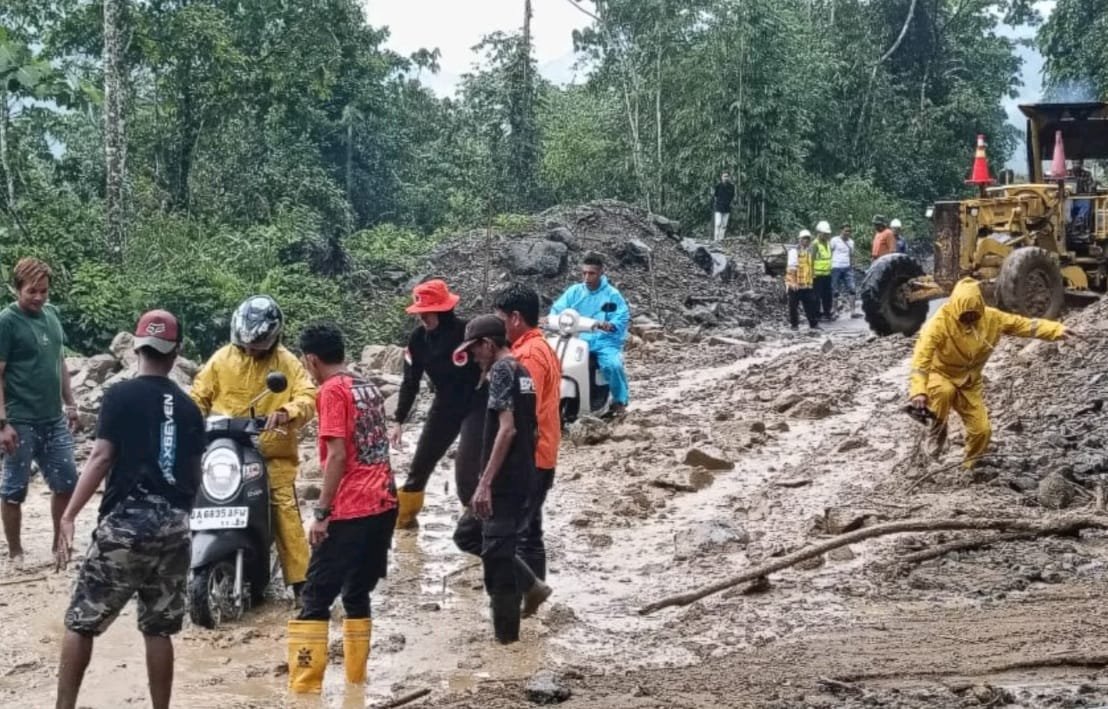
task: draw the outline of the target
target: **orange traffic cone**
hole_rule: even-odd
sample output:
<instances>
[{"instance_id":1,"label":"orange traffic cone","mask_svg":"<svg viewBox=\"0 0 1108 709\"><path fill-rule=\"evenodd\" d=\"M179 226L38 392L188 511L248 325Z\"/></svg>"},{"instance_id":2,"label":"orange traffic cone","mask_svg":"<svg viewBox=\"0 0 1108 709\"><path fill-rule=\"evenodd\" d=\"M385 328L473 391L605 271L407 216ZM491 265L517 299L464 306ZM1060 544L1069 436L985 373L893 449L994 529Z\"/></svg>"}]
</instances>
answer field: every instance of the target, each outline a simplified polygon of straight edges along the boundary
<instances>
[{"instance_id":1,"label":"orange traffic cone","mask_svg":"<svg viewBox=\"0 0 1108 709\"><path fill-rule=\"evenodd\" d=\"M1065 180L1067 174L1062 131L1058 129L1055 134L1055 143L1051 168L1051 178L1055 180Z\"/></svg>"},{"instance_id":2,"label":"orange traffic cone","mask_svg":"<svg viewBox=\"0 0 1108 709\"><path fill-rule=\"evenodd\" d=\"M965 181L967 185L975 185L984 188L985 186L994 184L995 180L990 176L986 156L985 145L985 135L977 135L977 146L970 179Z\"/></svg>"}]
</instances>

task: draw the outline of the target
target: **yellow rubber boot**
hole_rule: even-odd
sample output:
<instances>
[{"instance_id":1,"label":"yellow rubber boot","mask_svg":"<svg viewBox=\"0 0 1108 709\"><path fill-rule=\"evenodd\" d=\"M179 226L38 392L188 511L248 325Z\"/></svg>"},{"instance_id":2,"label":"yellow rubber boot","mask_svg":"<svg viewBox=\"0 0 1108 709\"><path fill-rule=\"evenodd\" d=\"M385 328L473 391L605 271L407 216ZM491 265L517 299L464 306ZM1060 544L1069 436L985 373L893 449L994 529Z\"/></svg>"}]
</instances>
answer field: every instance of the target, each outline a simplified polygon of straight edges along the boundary
<instances>
[{"instance_id":1,"label":"yellow rubber boot","mask_svg":"<svg viewBox=\"0 0 1108 709\"><path fill-rule=\"evenodd\" d=\"M366 679L366 668L370 651L371 642L372 620L366 617L365 619L345 619L343 627L343 642L344 664L347 684L363 684Z\"/></svg>"},{"instance_id":2,"label":"yellow rubber boot","mask_svg":"<svg viewBox=\"0 0 1108 709\"><path fill-rule=\"evenodd\" d=\"M315 621L293 620L287 623L288 646L289 690L296 693L320 693L328 658L328 621Z\"/></svg>"},{"instance_id":3,"label":"yellow rubber boot","mask_svg":"<svg viewBox=\"0 0 1108 709\"><path fill-rule=\"evenodd\" d=\"M417 516L423 507L425 494L423 491L415 492L408 492L401 489L398 493L398 500L399 506L396 524L396 529L412 529L418 527L418 523Z\"/></svg>"}]
</instances>

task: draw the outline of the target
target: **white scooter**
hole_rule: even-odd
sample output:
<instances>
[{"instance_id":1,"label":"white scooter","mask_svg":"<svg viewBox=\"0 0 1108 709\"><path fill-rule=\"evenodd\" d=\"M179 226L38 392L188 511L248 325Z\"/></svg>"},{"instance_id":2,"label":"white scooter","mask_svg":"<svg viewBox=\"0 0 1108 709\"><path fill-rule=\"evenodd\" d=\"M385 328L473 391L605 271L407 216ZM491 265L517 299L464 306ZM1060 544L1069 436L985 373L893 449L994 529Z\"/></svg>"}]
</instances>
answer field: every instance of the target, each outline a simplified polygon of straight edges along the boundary
<instances>
[{"instance_id":1,"label":"white scooter","mask_svg":"<svg viewBox=\"0 0 1108 709\"><path fill-rule=\"evenodd\" d=\"M600 321L582 316L573 309L568 309L559 314L548 316L544 329L549 333L547 341L560 361L562 372L561 399L560 404L562 425L570 424L580 416L602 417L608 413L612 402L609 385L600 372L595 354L590 354L588 344L578 335L597 330Z\"/></svg>"}]
</instances>

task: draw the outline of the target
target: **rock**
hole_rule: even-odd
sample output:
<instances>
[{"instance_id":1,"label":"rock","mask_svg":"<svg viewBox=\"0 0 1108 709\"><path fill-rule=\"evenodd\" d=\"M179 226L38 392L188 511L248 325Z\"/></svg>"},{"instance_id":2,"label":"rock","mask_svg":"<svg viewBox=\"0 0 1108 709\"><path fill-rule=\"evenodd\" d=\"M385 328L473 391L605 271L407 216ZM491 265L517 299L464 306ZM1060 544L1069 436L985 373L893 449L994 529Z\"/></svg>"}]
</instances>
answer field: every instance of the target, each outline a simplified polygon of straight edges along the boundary
<instances>
[{"instance_id":1,"label":"rock","mask_svg":"<svg viewBox=\"0 0 1108 709\"><path fill-rule=\"evenodd\" d=\"M784 413L802 401L802 397L794 391L784 391L775 398L771 405L773 409L779 413Z\"/></svg>"},{"instance_id":2,"label":"rock","mask_svg":"<svg viewBox=\"0 0 1108 709\"><path fill-rule=\"evenodd\" d=\"M796 404L789 414L795 418L814 420L819 420L824 419L832 415L833 411L829 403L823 400L804 399Z\"/></svg>"},{"instance_id":3,"label":"rock","mask_svg":"<svg viewBox=\"0 0 1108 709\"><path fill-rule=\"evenodd\" d=\"M403 348L393 345L368 345L362 351L360 363L372 371L390 375L402 375L404 370L404 362L405 352Z\"/></svg>"},{"instance_id":4,"label":"rock","mask_svg":"<svg viewBox=\"0 0 1108 709\"><path fill-rule=\"evenodd\" d=\"M838 453L843 453L863 448L869 445L865 439L858 437L852 437L843 442L837 449Z\"/></svg>"},{"instance_id":5,"label":"rock","mask_svg":"<svg viewBox=\"0 0 1108 709\"><path fill-rule=\"evenodd\" d=\"M391 422L395 416L399 401L399 393L396 393L386 398L384 406L387 419Z\"/></svg>"},{"instance_id":6,"label":"rock","mask_svg":"<svg viewBox=\"0 0 1108 709\"><path fill-rule=\"evenodd\" d=\"M828 508L825 512L823 519L823 524L825 532L832 535L842 534L856 530L864 526L872 518L877 515L871 510L858 510L846 508Z\"/></svg>"},{"instance_id":7,"label":"rock","mask_svg":"<svg viewBox=\"0 0 1108 709\"><path fill-rule=\"evenodd\" d=\"M795 564L794 568L801 570L808 571L817 569L825 565L826 561L825 557L822 554L802 561Z\"/></svg>"},{"instance_id":8,"label":"rock","mask_svg":"<svg viewBox=\"0 0 1108 709\"><path fill-rule=\"evenodd\" d=\"M765 434L767 429L765 423L761 421L756 421L750 424L750 432L757 434Z\"/></svg>"},{"instance_id":9,"label":"rock","mask_svg":"<svg viewBox=\"0 0 1108 709\"><path fill-rule=\"evenodd\" d=\"M668 236L672 237L677 235L680 230L680 222L655 214L651 214L651 219L658 229Z\"/></svg>"},{"instance_id":10,"label":"rock","mask_svg":"<svg viewBox=\"0 0 1108 709\"><path fill-rule=\"evenodd\" d=\"M552 671L542 670L534 675L526 685L525 692L527 699L533 703L544 705L563 703L572 696L571 690L563 684L562 679Z\"/></svg>"},{"instance_id":11,"label":"rock","mask_svg":"<svg viewBox=\"0 0 1108 709\"><path fill-rule=\"evenodd\" d=\"M726 458L722 453L716 449L707 447L696 447L687 449L683 457L683 462L687 465L713 471L726 471L733 470L735 464Z\"/></svg>"},{"instance_id":12,"label":"rock","mask_svg":"<svg viewBox=\"0 0 1108 709\"><path fill-rule=\"evenodd\" d=\"M122 366L119 360L114 356L110 354L100 354L89 358L86 363L83 372L85 382L97 386L102 385L107 378L120 370Z\"/></svg>"},{"instance_id":13,"label":"rock","mask_svg":"<svg viewBox=\"0 0 1108 709\"><path fill-rule=\"evenodd\" d=\"M737 545L746 546L750 541L750 535L746 530L734 527L722 521L714 520L696 524L690 531L690 542L698 552L705 552L714 551Z\"/></svg>"},{"instance_id":14,"label":"rock","mask_svg":"<svg viewBox=\"0 0 1108 709\"><path fill-rule=\"evenodd\" d=\"M1067 508L1074 502L1076 495L1074 488L1075 484L1069 481L1057 472L1051 472L1039 482L1037 495L1040 503L1045 508L1058 510Z\"/></svg>"},{"instance_id":15,"label":"rock","mask_svg":"<svg viewBox=\"0 0 1108 709\"><path fill-rule=\"evenodd\" d=\"M567 260L568 248L565 244L548 240L518 242L512 243L508 250L507 259L510 271L515 275L539 275L550 277L560 275L565 271Z\"/></svg>"},{"instance_id":16,"label":"rock","mask_svg":"<svg viewBox=\"0 0 1108 709\"><path fill-rule=\"evenodd\" d=\"M854 560L857 556L849 546L843 546L829 551L827 555L829 559L834 561L845 562Z\"/></svg>"},{"instance_id":17,"label":"rock","mask_svg":"<svg viewBox=\"0 0 1108 709\"><path fill-rule=\"evenodd\" d=\"M307 501L315 501L319 499L321 495L321 487L318 485L313 483L304 486L299 493L300 498Z\"/></svg>"},{"instance_id":18,"label":"rock","mask_svg":"<svg viewBox=\"0 0 1108 709\"><path fill-rule=\"evenodd\" d=\"M576 445L594 445L609 439L611 435L611 430L607 423L600 419L589 416L583 416L571 423L566 429L567 438Z\"/></svg>"},{"instance_id":19,"label":"rock","mask_svg":"<svg viewBox=\"0 0 1108 709\"><path fill-rule=\"evenodd\" d=\"M546 238L551 241L563 244L570 250L577 250L579 246L577 239L570 229L563 225L558 225L548 229Z\"/></svg>"},{"instance_id":20,"label":"rock","mask_svg":"<svg viewBox=\"0 0 1108 709\"><path fill-rule=\"evenodd\" d=\"M768 244L763 248L761 256L766 275L777 277L785 275L787 263L787 250L785 246L781 244Z\"/></svg>"},{"instance_id":21,"label":"rock","mask_svg":"<svg viewBox=\"0 0 1108 709\"><path fill-rule=\"evenodd\" d=\"M789 425L784 421L779 421L774 423L769 426L769 430L783 433L791 431Z\"/></svg>"},{"instance_id":22,"label":"rock","mask_svg":"<svg viewBox=\"0 0 1108 709\"><path fill-rule=\"evenodd\" d=\"M748 357L754 354L758 350L756 346L748 342L728 337L713 335L708 338L707 343L709 345L732 347L736 359L740 359Z\"/></svg>"},{"instance_id":23,"label":"rock","mask_svg":"<svg viewBox=\"0 0 1108 709\"><path fill-rule=\"evenodd\" d=\"M813 482L811 478L801 477L791 478L777 481L773 483L776 487L789 488L797 488L809 485Z\"/></svg>"},{"instance_id":24,"label":"rock","mask_svg":"<svg viewBox=\"0 0 1108 709\"><path fill-rule=\"evenodd\" d=\"M127 332L120 332L114 337L109 349L116 359L123 363L126 366L137 362L137 356L134 351L134 340L133 335Z\"/></svg>"},{"instance_id":25,"label":"rock","mask_svg":"<svg viewBox=\"0 0 1108 709\"><path fill-rule=\"evenodd\" d=\"M626 266L635 265L645 267L649 267L653 250L643 241L637 239L633 239L622 244L617 253L617 255L622 265Z\"/></svg>"}]
</instances>

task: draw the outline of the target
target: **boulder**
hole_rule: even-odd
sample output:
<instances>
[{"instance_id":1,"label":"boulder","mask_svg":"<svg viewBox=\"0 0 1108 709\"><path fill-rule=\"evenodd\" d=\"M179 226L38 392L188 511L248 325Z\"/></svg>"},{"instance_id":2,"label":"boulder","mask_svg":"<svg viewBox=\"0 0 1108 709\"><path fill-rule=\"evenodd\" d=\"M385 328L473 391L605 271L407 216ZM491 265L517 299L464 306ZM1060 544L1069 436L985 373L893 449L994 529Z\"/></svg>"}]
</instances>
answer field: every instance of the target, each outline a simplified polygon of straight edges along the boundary
<instances>
[{"instance_id":1,"label":"boulder","mask_svg":"<svg viewBox=\"0 0 1108 709\"><path fill-rule=\"evenodd\" d=\"M681 227L680 222L656 214L652 214L651 219L655 225L665 234L670 237L676 236L679 232Z\"/></svg>"},{"instance_id":2,"label":"boulder","mask_svg":"<svg viewBox=\"0 0 1108 709\"><path fill-rule=\"evenodd\" d=\"M636 265L644 267L649 267L652 253L652 248L644 242L637 239L633 239L621 245L617 253L617 256L623 266Z\"/></svg>"},{"instance_id":3,"label":"boulder","mask_svg":"<svg viewBox=\"0 0 1108 709\"><path fill-rule=\"evenodd\" d=\"M510 271L515 275L538 275L551 277L563 274L566 268L568 248L565 244L548 240L526 241L512 243L508 250L507 258Z\"/></svg>"},{"instance_id":4,"label":"boulder","mask_svg":"<svg viewBox=\"0 0 1108 709\"><path fill-rule=\"evenodd\" d=\"M134 339L132 334L127 332L120 332L114 337L109 349L116 359L123 363L124 367L137 362L137 356L134 351Z\"/></svg>"},{"instance_id":5,"label":"boulder","mask_svg":"<svg viewBox=\"0 0 1108 709\"><path fill-rule=\"evenodd\" d=\"M378 372L389 375L401 375L404 369L405 352L403 348L393 345L368 345L363 349L360 360L361 364L371 371Z\"/></svg>"},{"instance_id":6,"label":"boulder","mask_svg":"<svg viewBox=\"0 0 1108 709\"><path fill-rule=\"evenodd\" d=\"M791 410L790 415L795 418L815 420L824 419L832 415L833 411L829 403L822 400L805 399L797 403Z\"/></svg>"},{"instance_id":7,"label":"boulder","mask_svg":"<svg viewBox=\"0 0 1108 709\"><path fill-rule=\"evenodd\" d=\"M1044 508L1059 510L1064 509L1073 504L1076 496L1075 488L1076 484L1071 482L1058 472L1051 472L1039 482L1037 494L1040 503Z\"/></svg>"},{"instance_id":8,"label":"boulder","mask_svg":"<svg viewBox=\"0 0 1108 709\"><path fill-rule=\"evenodd\" d=\"M122 366L119 360L113 354L99 354L88 359L83 370L84 379L87 384L99 386L104 383L107 378L120 370Z\"/></svg>"},{"instance_id":9,"label":"boulder","mask_svg":"<svg viewBox=\"0 0 1108 709\"><path fill-rule=\"evenodd\" d=\"M527 699L533 703L543 705L557 704L568 700L572 695L571 690L565 686L561 678L551 670L542 670L535 674L526 685L525 690Z\"/></svg>"},{"instance_id":10,"label":"boulder","mask_svg":"<svg viewBox=\"0 0 1108 709\"><path fill-rule=\"evenodd\" d=\"M761 256L766 274L770 276L779 277L785 275L787 264L787 250L784 244L768 244L763 248Z\"/></svg>"},{"instance_id":11,"label":"boulder","mask_svg":"<svg viewBox=\"0 0 1108 709\"><path fill-rule=\"evenodd\" d=\"M552 227L548 227L546 238L551 241L563 244L570 250L576 250L579 246L576 238L569 228L563 225L557 225Z\"/></svg>"},{"instance_id":12,"label":"boulder","mask_svg":"<svg viewBox=\"0 0 1108 709\"><path fill-rule=\"evenodd\" d=\"M728 471L734 469L734 463L723 455L718 449L706 447L694 447L686 450L682 458L684 464L713 471Z\"/></svg>"},{"instance_id":13,"label":"boulder","mask_svg":"<svg viewBox=\"0 0 1108 709\"><path fill-rule=\"evenodd\" d=\"M778 395L772 402L772 408L779 413L784 413L798 404L803 398L794 391L788 390Z\"/></svg>"}]
</instances>

